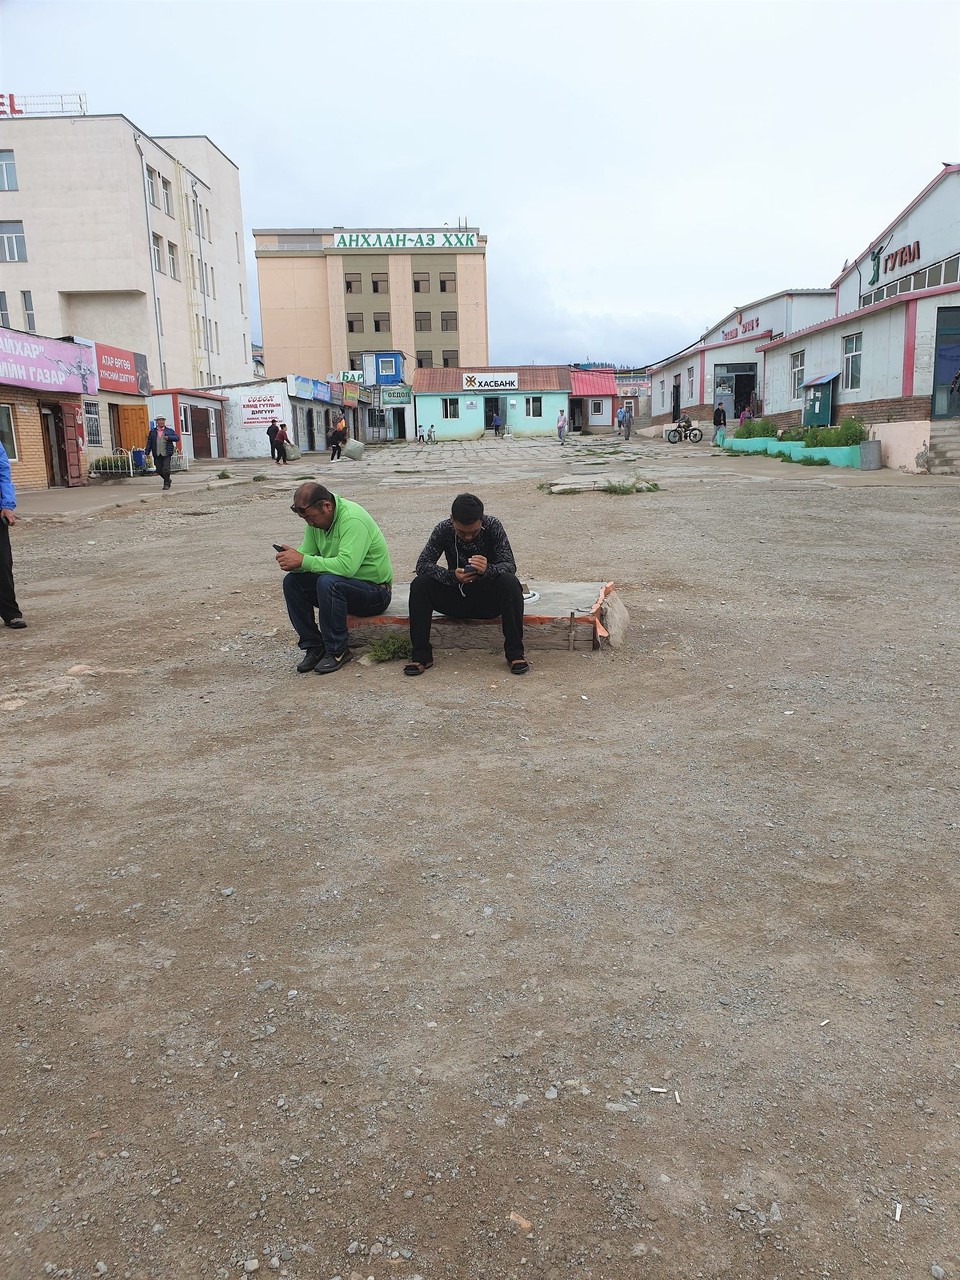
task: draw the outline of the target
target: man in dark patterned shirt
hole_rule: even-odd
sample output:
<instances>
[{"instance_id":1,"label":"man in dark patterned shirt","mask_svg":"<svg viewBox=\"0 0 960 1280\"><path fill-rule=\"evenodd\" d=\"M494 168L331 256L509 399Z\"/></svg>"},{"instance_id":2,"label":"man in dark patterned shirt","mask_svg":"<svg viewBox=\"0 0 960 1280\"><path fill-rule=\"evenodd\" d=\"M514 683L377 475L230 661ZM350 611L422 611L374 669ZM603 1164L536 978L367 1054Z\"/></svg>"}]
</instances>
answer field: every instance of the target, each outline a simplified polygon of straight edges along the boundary
<instances>
[{"instance_id":1,"label":"man in dark patterned shirt","mask_svg":"<svg viewBox=\"0 0 960 1280\"><path fill-rule=\"evenodd\" d=\"M435 527L417 562L416 576L410 586L409 609L412 660L404 669L404 675L418 676L434 664L430 636L433 611L455 618L501 618L505 655L512 674L523 675L529 670L523 647L523 591L517 576L513 553L501 522L485 514L481 499L471 494L460 494L452 503L451 516ZM446 568L438 564L441 555L445 557Z\"/></svg>"}]
</instances>

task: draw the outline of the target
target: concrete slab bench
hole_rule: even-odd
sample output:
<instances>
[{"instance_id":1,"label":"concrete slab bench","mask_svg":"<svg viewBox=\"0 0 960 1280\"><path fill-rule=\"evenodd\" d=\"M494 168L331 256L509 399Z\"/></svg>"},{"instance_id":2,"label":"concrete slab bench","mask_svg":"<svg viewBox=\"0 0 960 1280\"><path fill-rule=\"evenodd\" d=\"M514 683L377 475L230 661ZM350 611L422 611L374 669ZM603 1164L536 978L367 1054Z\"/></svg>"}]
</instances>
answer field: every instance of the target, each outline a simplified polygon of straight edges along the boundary
<instances>
[{"instance_id":1,"label":"concrete slab bench","mask_svg":"<svg viewBox=\"0 0 960 1280\"><path fill-rule=\"evenodd\" d=\"M525 585L525 645L531 649L557 649L573 651L591 651L607 645L620 647L629 619L626 609L616 595L614 583L564 583L530 582ZM434 613L431 639L434 646L442 648L477 648L495 651L502 647L502 634L499 618L471 620L455 619ZM375 617L361 618L352 616L348 618L351 645L365 643L392 631L408 632L409 620L408 605L409 583L395 583L389 613Z\"/></svg>"}]
</instances>

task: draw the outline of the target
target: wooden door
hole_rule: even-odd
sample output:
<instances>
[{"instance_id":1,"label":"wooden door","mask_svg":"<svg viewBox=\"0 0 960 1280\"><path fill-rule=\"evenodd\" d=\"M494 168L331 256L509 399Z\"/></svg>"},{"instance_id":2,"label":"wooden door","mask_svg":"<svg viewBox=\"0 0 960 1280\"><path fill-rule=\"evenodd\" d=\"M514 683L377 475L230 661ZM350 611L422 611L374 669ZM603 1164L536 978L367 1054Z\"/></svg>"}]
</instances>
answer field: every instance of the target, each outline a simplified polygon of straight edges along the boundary
<instances>
[{"instance_id":1,"label":"wooden door","mask_svg":"<svg viewBox=\"0 0 960 1280\"><path fill-rule=\"evenodd\" d=\"M131 451L144 448L149 430L149 419L147 405L118 405L118 427L114 443L115 448Z\"/></svg>"},{"instance_id":2,"label":"wooden door","mask_svg":"<svg viewBox=\"0 0 960 1280\"><path fill-rule=\"evenodd\" d=\"M68 487L86 485L86 471L79 443L83 425L81 406L71 403L63 403L58 405L60 412L60 421L58 425L58 431L62 441L62 455L64 462L64 484Z\"/></svg>"},{"instance_id":3,"label":"wooden door","mask_svg":"<svg viewBox=\"0 0 960 1280\"><path fill-rule=\"evenodd\" d=\"M211 458L210 422L208 409L204 407L190 406L189 409L193 442L193 458Z\"/></svg>"}]
</instances>

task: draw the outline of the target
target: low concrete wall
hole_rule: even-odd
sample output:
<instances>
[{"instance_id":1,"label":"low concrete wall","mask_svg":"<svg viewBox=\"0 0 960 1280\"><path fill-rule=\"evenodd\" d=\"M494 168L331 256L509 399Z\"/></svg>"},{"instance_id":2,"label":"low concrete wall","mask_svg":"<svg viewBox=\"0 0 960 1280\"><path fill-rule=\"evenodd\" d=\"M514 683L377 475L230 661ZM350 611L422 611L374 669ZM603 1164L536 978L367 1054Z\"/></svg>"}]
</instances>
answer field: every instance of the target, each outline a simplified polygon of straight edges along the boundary
<instances>
[{"instance_id":1,"label":"low concrete wall","mask_svg":"<svg viewBox=\"0 0 960 1280\"><path fill-rule=\"evenodd\" d=\"M883 467L914 474L925 474L928 469L928 450L931 422L917 421L867 424L870 438L880 439Z\"/></svg>"},{"instance_id":2,"label":"low concrete wall","mask_svg":"<svg viewBox=\"0 0 960 1280\"><path fill-rule=\"evenodd\" d=\"M764 454L773 457L784 455L796 460L804 457L826 460L831 466L860 469L860 445L847 446L807 448L802 442L779 441L774 438L767 437L740 439L732 437L725 439L724 446L737 453Z\"/></svg>"}]
</instances>

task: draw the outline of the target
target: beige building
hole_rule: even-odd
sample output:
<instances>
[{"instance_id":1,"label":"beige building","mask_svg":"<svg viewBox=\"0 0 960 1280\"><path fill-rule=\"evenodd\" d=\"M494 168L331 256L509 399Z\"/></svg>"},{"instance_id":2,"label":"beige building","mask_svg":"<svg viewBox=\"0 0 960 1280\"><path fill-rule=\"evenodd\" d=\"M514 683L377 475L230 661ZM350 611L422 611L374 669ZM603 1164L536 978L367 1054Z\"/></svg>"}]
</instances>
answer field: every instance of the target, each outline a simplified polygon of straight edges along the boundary
<instances>
[{"instance_id":1,"label":"beige building","mask_svg":"<svg viewBox=\"0 0 960 1280\"><path fill-rule=\"evenodd\" d=\"M269 377L291 371L336 380L341 371L361 370L363 351L401 351L407 358L406 377L413 368L483 367L488 360L486 269L486 239L476 228L352 229L338 228L254 230L256 248L265 370Z\"/></svg>"},{"instance_id":2,"label":"beige building","mask_svg":"<svg viewBox=\"0 0 960 1280\"><path fill-rule=\"evenodd\" d=\"M76 336L146 355L150 382L155 386L203 387L253 377L238 168L206 137L149 138L123 115L6 117L0 120L0 326L47 334Z\"/></svg>"}]
</instances>

